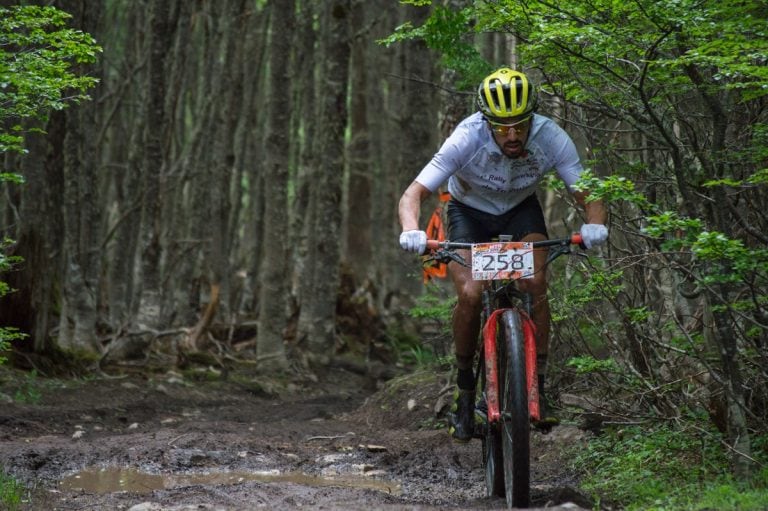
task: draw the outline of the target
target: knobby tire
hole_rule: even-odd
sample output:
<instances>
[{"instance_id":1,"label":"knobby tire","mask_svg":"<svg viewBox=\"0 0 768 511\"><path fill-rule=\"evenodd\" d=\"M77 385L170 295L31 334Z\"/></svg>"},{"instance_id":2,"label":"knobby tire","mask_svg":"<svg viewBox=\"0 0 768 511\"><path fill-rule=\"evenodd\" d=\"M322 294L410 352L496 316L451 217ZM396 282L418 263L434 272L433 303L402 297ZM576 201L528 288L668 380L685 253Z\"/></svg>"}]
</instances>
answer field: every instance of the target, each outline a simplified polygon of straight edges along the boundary
<instances>
[{"instance_id":1,"label":"knobby tire","mask_svg":"<svg viewBox=\"0 0 768 511\"><path fill-rule=\"evenodd\" d=\"M500 385L501 437L501 446L503 453L503 466L505 494L508 507L526 508L529 504L530 496L530 423L527 394L524 337L521 317L518 311L511 310L503 313L501 317L501 334L498 344Z\"/></svg>"},{"instance_id":2,"label":"knobby tire","mask_svg":"<svg viewBox=\"0 0 768 511\"><path fill-rule=\"evenodd\" d=\"M482 438L483 460L483 465L485 469L486 496L491 497L504 497L505 486L502 441L500 429L498 424L492 425L486 423L486 428ZM486 381L484 367L481 367L481 389L486 389Z\"/></svg>"}]
</instances>

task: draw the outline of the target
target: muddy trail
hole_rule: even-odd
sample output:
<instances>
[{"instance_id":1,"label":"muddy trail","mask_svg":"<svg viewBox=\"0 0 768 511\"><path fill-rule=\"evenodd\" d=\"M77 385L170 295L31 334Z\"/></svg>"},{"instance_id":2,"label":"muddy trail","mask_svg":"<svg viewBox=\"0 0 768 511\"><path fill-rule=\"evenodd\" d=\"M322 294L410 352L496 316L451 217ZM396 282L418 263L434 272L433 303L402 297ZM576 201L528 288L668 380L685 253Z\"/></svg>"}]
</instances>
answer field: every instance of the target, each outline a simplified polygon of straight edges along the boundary
<instances>
[{"instance_id":1,"label":"muddy trail","mask_svg":"<svg viewBox=\"0 0 768 511\"><path fill-rule=\"evenodd\" d=\"M255 509L395 510L506 509L503 499L485 497L480 441L462 445L451 442L444 426L444 414L450 392L445 373L419 372L382 382L339 368L320 376L267 381L241 374L214 381L193 381L174 372L134 374L66 381L21 375L5 368L0 376L0 465L30 489L20 510L224 510L229 511ZM586 434L574 426L562 425L548 435L532 434L532 505L552 509L578 509L591 507L589 500L579 494L564 451L586 440Z\"/></svg>"}]
</instances>

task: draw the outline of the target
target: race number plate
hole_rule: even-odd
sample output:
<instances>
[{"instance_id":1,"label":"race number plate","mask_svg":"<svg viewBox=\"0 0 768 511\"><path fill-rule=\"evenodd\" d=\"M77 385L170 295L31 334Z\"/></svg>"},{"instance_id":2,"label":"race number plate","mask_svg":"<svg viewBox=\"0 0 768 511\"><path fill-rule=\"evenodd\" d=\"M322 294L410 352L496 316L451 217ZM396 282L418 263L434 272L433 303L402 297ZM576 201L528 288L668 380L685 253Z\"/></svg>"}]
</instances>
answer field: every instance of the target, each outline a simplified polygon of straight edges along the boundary
<instances>
[{"instance_id":1,"label":"race number plate","mask_svg":"<svg viewBox=\"0 0 768 511\"><path fill-rule=\"evenodd\" d=\"M472 280L494 280L532 278L534 272L533 249L530 243L522 242L493 242L489 243L472 244Z\"/></svg>"}]
</instances>

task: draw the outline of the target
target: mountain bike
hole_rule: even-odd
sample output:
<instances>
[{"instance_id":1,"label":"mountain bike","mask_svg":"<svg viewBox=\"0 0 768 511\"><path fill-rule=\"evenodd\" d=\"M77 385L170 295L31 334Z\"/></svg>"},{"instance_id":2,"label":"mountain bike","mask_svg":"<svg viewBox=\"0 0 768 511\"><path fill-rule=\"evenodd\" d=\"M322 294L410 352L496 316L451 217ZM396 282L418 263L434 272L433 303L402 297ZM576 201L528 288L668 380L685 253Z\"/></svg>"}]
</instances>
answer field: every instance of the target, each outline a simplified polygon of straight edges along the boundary
<instances>
[{"instance_id":1,"label":"mountain bike","mask_svg":"<svg viewBox=\"0 0 768 511\"><path fill-rule=\"evenodd\" d=\"M426 261L453 262L472 268L472 279L488 281L482 293L481 328L481 344L476 373L485 402L487 421L479 436L482 440L487 495L505 497L508 507L528 508L530 500L530 423L540 421L540 409L537 380L535 326L532 320L533 298L530 294L521 292L515 284L518 279L531 278L536 272L545 270L548 264L561 255L571 253L571 245L581 245L581 236L573 233L572 237L532 242L513 242L506 236L500 236L498 241L483 243L462 243L446 241L428 240L427 247L433 251ZM534 250L548 250L548 256L543 268L534 268ZM471 263L467 263L457 250L471 250Z\"/></svg>"}]
</instances>

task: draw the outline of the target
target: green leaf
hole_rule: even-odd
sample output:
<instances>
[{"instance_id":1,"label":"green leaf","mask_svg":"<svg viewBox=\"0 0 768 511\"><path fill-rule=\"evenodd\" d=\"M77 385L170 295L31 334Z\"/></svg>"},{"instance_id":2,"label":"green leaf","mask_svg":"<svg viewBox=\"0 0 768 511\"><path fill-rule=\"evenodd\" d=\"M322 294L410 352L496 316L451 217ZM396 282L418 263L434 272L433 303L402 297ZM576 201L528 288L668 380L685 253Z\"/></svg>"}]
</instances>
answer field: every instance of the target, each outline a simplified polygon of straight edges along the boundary
<instances>
[{"instance_id":1,"label":"green leaf","mask_svg":"<svg viewBox=\"0 0 768 511\"><path fill-rule=\"evenodd\" d=\"M17 6L0 9L0 127L0 152L23 152L23 133L36 129L47 120L50 111L63 109L70 105L88 99L86 91L98 82L97 78L81 75L82 65L95 62L101 49L90 35L78 30L65 27L70 15L53 7ZM34 121L24 123L23 129L20 120Z\"/></svg>"},{"instance_id":2,"label":"green leaf","mask_svg":"<svg viewBox=\"0 0 768 511\"><path fill-rule=\"evenodd\" d=\"M586 356L574 357L568 360L566 364L569 367L574 368L577 374L586 374L596 372L602 372L621 373L620 369L615 361L611 359L598 360L591 356L585 355Z\"/></svg>"},{"instance_id":3,"label":"green leaf","mask_svg":"<svg viewBox=\"0 0 768 511\"><path fill-rule=\"evenodd\" d=\"M11 182L18 184L22 184L25 182L23 176L19 174L13 173L0 173L0 182L6 181Z\"/></svg>"}]
</instances>

